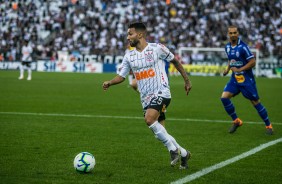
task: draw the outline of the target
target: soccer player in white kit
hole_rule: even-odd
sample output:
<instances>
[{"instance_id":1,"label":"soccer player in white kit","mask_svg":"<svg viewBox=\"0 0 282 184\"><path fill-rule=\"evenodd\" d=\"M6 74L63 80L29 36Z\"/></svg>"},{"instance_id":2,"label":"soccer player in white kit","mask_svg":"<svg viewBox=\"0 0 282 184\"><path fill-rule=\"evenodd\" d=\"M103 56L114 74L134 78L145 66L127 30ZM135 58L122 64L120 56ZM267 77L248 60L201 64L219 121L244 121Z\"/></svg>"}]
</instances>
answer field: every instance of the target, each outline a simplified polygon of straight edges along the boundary
<instances>
[{"instance_id":1,"label":"soccer player in white kit","mask_svg":"<svg viewBox=\"0 0 282 184\"><path fill-rule=\"evenodd\" d=\"M32 54L33 50L31 46L29 44L28 46L28 41L26 40L24 40L24 44L21 51L22 53L21 63L20 70L20 75L19 80L25 79L24 78L24 69L25 65L27 67L28 75L27 80L31 80L32 72L31 68L32 58Z\"/></svg>"},{"instance_id":2,"label":"soccer player in white kit","mask_svg":"<svg viewBox=\"0 0 282 184\"><path fill-rule=\"evenodd\" d=\"M187 96L192 87L191 83L181 64L167 48L163 45L155 43L148 43L146 40L146 27L142 22L137 22L129 25L127 33L128 34L127 39L131 46L136 48L125 54L122 63L121 68L117 76L111 80L103 82L103 89L106 90L111 86L123 82L131 69L137 81L137 83L140 94L141 101L144 112L144 117L145 121L154 134L156 138L162 142L167 148L170 153L171 159L170 166L174 166L181 160L180 169L188 169L188 162L187 162L191 155L189 151L183 148L176 142L175 138L170 135L165 128L159 123L165 119L165 111L171 100L171 94L167 75L165 71L165 60L174 64L175 68L180 72L184 80L184 87ZM182 158L180 159L179 154Z\"/></svg>"}]
</instances>

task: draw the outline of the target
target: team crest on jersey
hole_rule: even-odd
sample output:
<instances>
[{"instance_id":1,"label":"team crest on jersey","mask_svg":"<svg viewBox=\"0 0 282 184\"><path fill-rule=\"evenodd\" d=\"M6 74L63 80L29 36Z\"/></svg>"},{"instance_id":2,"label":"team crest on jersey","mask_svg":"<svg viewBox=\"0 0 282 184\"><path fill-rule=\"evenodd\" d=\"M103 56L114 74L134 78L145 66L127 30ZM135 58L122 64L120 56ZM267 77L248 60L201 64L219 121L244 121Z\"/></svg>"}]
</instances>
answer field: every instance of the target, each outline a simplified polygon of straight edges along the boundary
<instances>
[{"instance_id":1,"label":"team crest on jersey","mask_svg":"<svg viewBox=\"0 0 282 184\"><path fill-rule=\"evenodd\" d=\"M154 57L153 59L153 51L152 50L148 50L146 51L145 52L145 60L149 62L153 61Z\"/></svg>"},{"instance_id":2,"label":"team crest on jersey","mask_svg":"<svg viewBox=\"0 0 282 184\"><path fill-rule=\"evenodd\" d=\"M240 55L238 51L236 51L236 57L239 57Z\"/></svg>"},{"instance_id":3,"label":"team crest on jersey","mask_svg":"<svg viewBox=\"0 0 282 184\"><path fill-rule=\"evenodd\" d=\"M231 52L230 51L230 47L227 47L227 53Z\"/></svg>"}]
</instances>

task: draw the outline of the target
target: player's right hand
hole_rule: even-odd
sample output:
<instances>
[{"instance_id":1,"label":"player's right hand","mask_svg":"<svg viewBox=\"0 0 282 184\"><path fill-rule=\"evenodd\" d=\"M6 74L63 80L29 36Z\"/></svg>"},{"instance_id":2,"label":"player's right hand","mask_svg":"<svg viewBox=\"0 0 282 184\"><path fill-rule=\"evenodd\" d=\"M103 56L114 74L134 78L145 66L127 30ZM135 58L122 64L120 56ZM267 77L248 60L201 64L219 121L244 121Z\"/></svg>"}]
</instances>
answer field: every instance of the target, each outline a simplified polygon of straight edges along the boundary
<instances>
[{"instance_id":1,"label":"player's right hand","mask_svg":"<svg viewBox=\"0 0 282 184\"><path fill-rule=\"evenodd\" d=\"M102 86L104 91L107 90L110 86L110 81L105 81Z\"/></svg>"},{"instance_id":2,"label":"player's right hand","mask_svg":"<svg viewBox=\"0 0 282 184\"><path fill-rule=\"evenodd\" d=\"M192 88L192 84L191 84L190 80L187 82L186 82L184 87L186 92L186 95L188 95Z\"/></svg>"}]
</instances>

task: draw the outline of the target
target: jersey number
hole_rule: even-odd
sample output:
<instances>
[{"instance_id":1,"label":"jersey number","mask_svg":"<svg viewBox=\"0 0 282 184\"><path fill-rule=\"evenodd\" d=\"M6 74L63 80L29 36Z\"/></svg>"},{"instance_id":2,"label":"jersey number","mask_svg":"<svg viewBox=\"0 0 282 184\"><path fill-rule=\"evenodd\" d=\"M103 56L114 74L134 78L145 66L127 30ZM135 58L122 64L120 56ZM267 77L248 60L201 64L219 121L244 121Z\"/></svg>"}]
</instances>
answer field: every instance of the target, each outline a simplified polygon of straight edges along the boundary
<instances>
[{"instance_id":1,"label":"jersey number","mask_svg":"<svg viewBox=\"0 0 282 184\"><path fill-rule=\"evenodd\" d=\"M154 104L161 105L163 100L163 98L159 96L154 98L153 98L151 103Z\"/></svg>"}]
</instances>

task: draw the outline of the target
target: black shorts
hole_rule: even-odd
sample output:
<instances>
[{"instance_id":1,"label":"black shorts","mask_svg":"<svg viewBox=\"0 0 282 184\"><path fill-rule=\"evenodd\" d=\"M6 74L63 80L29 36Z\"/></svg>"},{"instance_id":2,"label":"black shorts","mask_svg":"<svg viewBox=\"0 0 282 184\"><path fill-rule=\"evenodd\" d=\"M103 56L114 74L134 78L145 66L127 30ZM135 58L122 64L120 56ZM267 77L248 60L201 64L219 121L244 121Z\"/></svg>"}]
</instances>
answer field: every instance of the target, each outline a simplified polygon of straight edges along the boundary
<instances>
[{"instance_id":1,"label":"black shorts","mask_svg":"<svg viewBox=\"0 0 282 184\"><path fill-rule=\"evenodd\" d=\"M152 98L149 105L143 109L144 115L145 117L146 110L149 109L153 109L157 110L160 114L159 118L158 119L159 123L160 122L166 119L165 115L166 109L169 105L171 100L170 98L166 98L159 96Z\"/></svg>"},{"instance_id":2,"label":"black shorts","mask_svg":"<svg viewBox=\"0 0 282 184\"><path fill-rule=\"evenodd\" d=\"M30 61L21 61L22 66L24 66L31 67L31 63L33 62Z\"/></svg>"}]
</instances>

